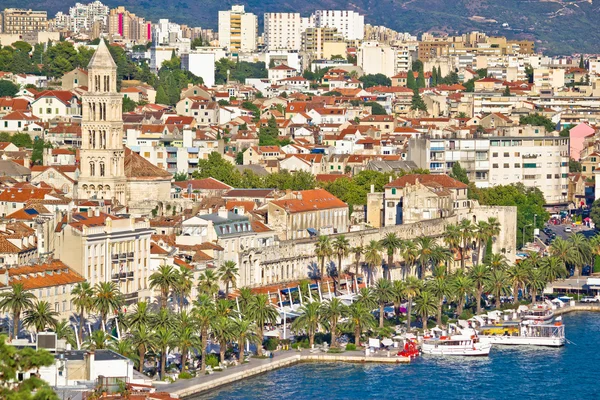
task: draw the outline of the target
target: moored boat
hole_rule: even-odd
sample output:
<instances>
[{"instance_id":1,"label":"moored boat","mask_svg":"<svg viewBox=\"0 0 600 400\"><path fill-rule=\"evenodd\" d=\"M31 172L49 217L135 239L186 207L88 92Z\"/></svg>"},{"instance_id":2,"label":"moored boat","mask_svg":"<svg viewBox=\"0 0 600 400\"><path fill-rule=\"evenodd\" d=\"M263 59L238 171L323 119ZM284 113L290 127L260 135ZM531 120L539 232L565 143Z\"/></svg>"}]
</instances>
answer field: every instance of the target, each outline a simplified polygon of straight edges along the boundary
<instances>
[{"instance_id":1,"label":"moored boat","mask_svg":"<svg viewBox=\"0 0 600 400\"><path fill-rule=\"evenodd\" d=\"M564 345L566 341L564 327L561 320L553 323L536 323L536 321L526 320L517 324L505 324L498 326L484 326L480 329L481 335L479 336L482 343L488 343L496 345L519 345L538 346L559 347Z\"/></svg>"},{"instance_id":2,"label":"moored boat","mask_svg":"<svg viewBox=\"0 0 600 400\"><path fill-rule=\"evenodd\" d=\"M530 309L521 317L525 320L538 321L542 322L543 321L549 321L554 318L554 314L550 306L546 304L535 304L530 307Z\"/></svg>"},{"instance_id":3,"label":"moored boat","mask_svg":"<svg viewBox=\"0 0 600 400\"><path fill-rule=\"evenodd\" d=\"M462 335L443 336L436 338L428 339L424 340L421 349L423 354L446 356L488 356L490 352L492 345L491 343L482 343L476 335Z\"/></svg>"}]
</instances>

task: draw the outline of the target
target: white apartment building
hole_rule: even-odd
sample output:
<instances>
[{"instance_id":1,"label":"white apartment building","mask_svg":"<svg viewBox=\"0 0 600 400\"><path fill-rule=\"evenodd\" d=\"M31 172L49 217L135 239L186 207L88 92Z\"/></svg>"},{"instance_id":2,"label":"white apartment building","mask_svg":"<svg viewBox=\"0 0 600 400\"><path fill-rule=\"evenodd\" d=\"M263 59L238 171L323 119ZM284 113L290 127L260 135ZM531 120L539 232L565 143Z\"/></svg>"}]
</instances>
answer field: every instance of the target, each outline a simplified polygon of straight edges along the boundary
<instances>
[{"instance_id":1,"label":"white apartment building","mask_svg":"<svg viewBox=\"0 0 600 400\"><path fill-rule=\"evenodd\" d=\"M494 136L475 138L452 138L439 134L410 139L407 159L414 162L421 168L429 169L431 173L442 174L449 174L455 162L460 162L461 166L467 170L470 181L480 188L522 183L527 187L538 187L543 193L547 204L562 204L567 202L568 184L569 139L546 133L544 127L518 126L516 127L498 128Z\"/></svg>"},{"instance_id":2,"label":"white apartment building","mask_svg":"<svg viewBox=\"0 0 600 400\"><path fill-rule=\"evenodd\" d=\"M539 87L548 86L554 89L562 88L565 84L565 69L560 69L536 68L534 71L534 85L539 88Z\"/></svg>"},{"instance_id":3,"label":"white apartment building","mask_svg":"<svg viewBox=\"0 0 600 400\"><path fill-rule=\"evenodd\" d=\"M181 68L184 70L189 71L195 75L202 78L205 86L210 88L215 85L215 71L216 53L212 51L207 51L203 49L197 49L181 55Z\"/></svg>"},{"instance_id":4,"label":"white apartment building","mask_svg":"<svg viewBox=\"0 0 600 400\"><path fill-rule=\"evenodd\" d=\"M383 74L389 77L396 75L397 59L397 50L387 45L382 44L378 42L365 42L358 48L357 55L357 65L362 68L365 74Z\"/></svg>"},{"instance_id":5,"label":"white apartment building","mask_svg":"<svg viewBox=\"0 0 600 400\"><path fill-rule=\"evenodd\" d=\"M320 28L326 27L337 28L337 31L342 34L345 40L363 40L365 31L364 20L364 15L361 15L356 12L347 10L318 10L313 14L315 27Z\"/></svg>"},{"instance_id":6,"label":"white apartment building","mask_svg":"<svg viewBox=\"0 0 600 400\"><path fill-rule=\"evenodd\" d=\"M268 50L300 50L302 42L302 33L309 25L309 18L302 18L299 13L264 13L264 38L265 44Z\"/></svg>"},{"instance_id":7,"label":"white apartment building","mask_svg":"<svg viewBox=\"0 0 600 400\"><path fill-rule=\"evenodd\" d=\"M243 5L233 5L231 10L227 11L219 11L218 24L218 31L219 43L221 47L225 47L231 52L240 52L238 51L250 52L255 51L257 47L258 25L257 16L251 13L246 13Z\"/></svg>"},{"instance_id":8,"label":"white apartment building","mask_svg":"<svg viewBox=\"0 0 600 400\"><path fill-rule=\"evenodd\" d=\"M180 25L169 21L168 19L160 19L158 23L153 25L152 30L152 41L155 46L159 46L163 45L167 46L171 44L181 40L183 37L183 33Z\"/></svg>"}]
</instances>

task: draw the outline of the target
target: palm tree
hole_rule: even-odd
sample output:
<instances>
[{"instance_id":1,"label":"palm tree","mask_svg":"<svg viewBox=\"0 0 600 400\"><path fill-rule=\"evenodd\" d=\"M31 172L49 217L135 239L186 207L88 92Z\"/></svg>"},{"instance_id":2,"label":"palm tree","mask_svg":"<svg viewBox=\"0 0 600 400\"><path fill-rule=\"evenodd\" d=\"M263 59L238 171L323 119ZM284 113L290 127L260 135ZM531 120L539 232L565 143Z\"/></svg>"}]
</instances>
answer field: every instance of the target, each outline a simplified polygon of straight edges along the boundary
<instances>
[{"instance_id":1,"label":"palm tree","mask_svg":"<svg viewBox=\"0 0 600 400\"><path fill-rule=\"evenodd\" d=\"M368 287L364 287L359 290L356 301L362 303L364 306L370 310L373 310L377 305L377 300L372 289Z\"/></svg>"},{"instance_id":2,"label":"palm tree","mask_svg":"<svg viewBox=\"0 0 600 400\"><path fill-rule=\"evenodd\" d=\"M492 270L488 277L486 284L486 290L494 296L495 300L496 309L500 309L501 302L500 297L508 293L509 289L509 282L507 274L504 270Z\"/></svg>"},{"instance_id":3,"label":"palm tree","mask_svg":"<svg viewBox=\"0 0 600 400\"><path fill-rule=\"evenodd\" d=\"M374 294L377 300L379 307L379 328L383 328L384 320L384 311L385 305L393 300L393 285L389 280L384 278L380 278L376 283L374 289Z\"/></svg>"},{"instance_id":4,"label":"palm tree","mask_svg":"<svg viewBox=\"0 0 600 400\"><path fill-rule=\"evenodd\" d=\"M58 340L64 340L73 347L76 347L76 343L74 331L67 320L63 319L54 326L54 331L56 334Z\"/></svg>"},{"instance_id":5,"label":"palm tree","mask_svg":"<svg viewBox=\"0 0 600 400\"><path fill-rule=\"evenodd\" d=\"M501 225L497 217L489 217L487 221L486 229L487 237L484 243L484 245L487 251L487 246L490 241L491 238L492 240L500 234L501 230Z\"/></svg>"},{"instance_id":6,"label":"palm tree","mask_svg":"<svg viewBox=\"0 0 600 400\"><path fill-rule=\"evenodd\" d=\"M123 303L122 297L119 289L115 283L111 282L99 282L94 287L93 307L101 314L101 318L103 325L103 331L106 332L107 319L109 314L119 310Z\"/></svg>"},{"instance_id":7,"label":"palm tree","mask_svg":"<svg viewBox=\"0 0 600 400\"><path fill-rule=\"evenodd\" d=\"M307 303L302 306L299 311L300 315L293 321L291 327L293 331L298 332L305 331L309 339L309 346L312 350L314 346L314 339L320 323L321 319L322 306L320 302L315 301L313 302Z\"/></svg>"},{"instance_id":8,"label":"palm tree","mask_svg":"<svg viewBox=\"0 0 600 400\"><path fill-rule=\"evenodd\" d=\"M329 237L324 235L320 235L315 245L315 254L320 263L320 278L323 279L325 275L325 260L333 254L333 251Z\"/></svg>"},{"instance_id":9,"label":"palm tree","mask_svg":"<svg viewBox=\"0 0 600 400\"><path fill-rule=\"evenodd\" d=\"M484 291L487 279L490 272L489 267L484 264L479 264L471 269L470 274L471 279L474 285L476 300L476 307L477 305L476 314L478 315L482 313L481 302L482 296Z\"/></svg>"},{"instance_id":10,"label":"palm tree","mask_svg":"<svg viewBox=\"0 0 600 400\"><path fill-rule=\"evenodd\" d=\"M532 303L536 302L537 293L543 291L546 286L547 282L545 278L542 270L538 268L539 269L532 269L529 276L528 275L527 286L531 295Z\"/></svg>"},{"instance_id":11,"label":"palm tree","mask_svg":"<svg viewBox=\"0 0 600 400\"><path fill-rule=\"evenodd\" d=\"M568 241L572 247L575 254L575 269L577 276L581 276L583 267L586 263L590 263L593 259L592 254L592 250L589 242L587 238L580 233L570 236Z\"/></svg>"},{"instance_id":12,"label":"palm tree","mask_svg":"<svg viewBox=\"0 0 600 400\"><path fill-rule=\"evenodd\" d=\"M219 283L220 278L216 272L211 269L207 269L199 276L198 285L198 290L200 294L206 294L214 299L219 291Z\"/></svg>"},{"instance_id":13,"label":"palm tree","mask_svg":"<svg viewBox=\"0 0 600 400\"><path fill-rule=\"evenodd\" d=\"M176 341L175 343L181 354L181 372L185 371L188 353L190 349L197 348L201 346L201 338L197 334L193 326L179 326L175 333Z\"/></svg>"},{"instance_id":14,"label":"palm tree","mask_svg":"<svg viewBox=\"0 0 600 400\"><path fill-rule=\"evenodd\" d=\"M450 297L452 293L451 287L449 283L448 278L446 274L446 269L443 267L438 267L434 279L427 284L426 287L427 291L434 295L437 300L437 314L436 321L438 326L442 326L442 311L444 299Z\"/></svg>"},{"instance_id":15,"label":"palm tree","mask_svg":"<svg viewBox=\"0 0 600 400\"><path fill-rule=\"evenodd\" d=\"M87 337L86 341L83 342L83 347L89 350L106 349L113 338L108 334L101 330L96 330L98 331L93 331L91 335Z\"/></svg>"},{"instance_id":16,"label":"palm tree","mask_svg":"<svg viewBox=\"0 0 600 400\"><path fill-rule=\"evenodd\" d=\"M131 340L129 338L117 341L112 341L108 344L108 348L117 353L133 361L134 361L134 365L138 365L139 369L139 363L138 354L136 354L136 350Z\"/></svg>"},{"instance_id":17,"label":"palm tree","mask_svg":"<svg viewBox=\"0 0 600 400\"><path fill-rule=\"evenodd\" d=\"M382 257L381 255L382 247L379 241L371 240L365 249L365 260L368 265L369 272L367 277L368 279L368 284L370 284L374 274L374 270L376 266L381 265Z\"/></svg>"},{"instance_id":18,"label":"palm tree","mask_svg":"<svg viewBox=\"0 0 600 400\"><path fill-rule=\"evenodd\" d=\"M499 270L506 270L508 267L508 263L506 258L503 254L495 253L491 255L491 256L488 263L489 266L492 271Z\"/></svg>"},{"instance_id":19,"label":"palm tree","mask_svg":"<svg viewBox=\"0 0 600 400\"><path fill-rule=\"evenodd\" d=\"M507 270L507 275L512 288L513 294L513 304L518 304L518 297L519 289L524 289L527 278L530 272L528 264L526 260L514 265Z\"/></svg>"},{"instance_id":20,"label":"palm tree","mask_svg":"<svg viewBox=\"0 0 600 400\"><path fill-rule=\"evenodd\" d=\"M347 312L348 321L346 325L348 329L354 331L355 341L355 346L360 346L360 337L362 333L365 329L371 329L375 327L376 323L375 318L368 308L364 304L359 302L356 302L351 304L348 308L348 314Z\"/></svg>"},{"instance_id":21,"label":"palm tree","mask_svg":"<svg viewBox=\"0 0 600 400\"><path fill-rule=\"evenodd\" d=\"M177 275L177 281L174 287L173 286L173 291L177 299L178 306L180 313L185 302L186 298L191 294L193 283L194 278L194 274L192 270L184 266L180 266L179 270L176 271Z\"/></svg>"},{"instance_id":22,"label":"palm tree","mask_svg":"<svg viewBox=\"0 0 600 400\"><path fill-rule=\"evenodd\" d=\"M401 255L404 261L405 269L405 273L403 273L403 280L408 275L412 273L412 269L416 262L418 257L418 248L416 244L413 240L408 240L403 242L401 251Z\"/></svg>"},{"instance_id":23,"label":"palm tree","mask_svg":"<svg viewBox=\"0 0 600 400\"><path fill-rule=\"evenodd\" d=\"M134 331L133 329L132 345L137 348L139 356L139 367L138 371L143 372L144 366L144 362L145 356L148 351L154 347L155 343L155 338L152 332L148 328L148 326L144 324L139 324Z\"/></svg>"},{"instance_id":24,"label":"palm tree","mask_svg":"<svg viewBox=\"0 0 600 400\"><path fill-rule=\"evenodd\" d=\"M237 299L237 304L239 304L239 313L242 315L246 315L248 307L253 297L252 289L245 287L239 289L239 295Z\"/></svg>"},{"instance_id":25,"label":"palm tree","mask_svg":"<svg viewBox=\"0 0 600 400\"><path fill-rule=\"evenodd\" d=\"M233 333L235 338L236 336L238 343L238 350L239 348L238 360L240 364L244 361L244 348L246 340L254 341L256 334L256 328L254 322L247 319L238 318L233 321Z\"/></svg>"},{"instance_id":26,"label":"palm tree","mask_svg":"<svg viewBox=\"0 0 600 400\"><path fill-rule=\"evenodd\" d=\"M417 277L413 276L409 276L406 281L406 287L405 292L407 299L408 303L407 308L407 329L410 330L411 315L412 309L412 302L415 297L419 295L422 289L422 282Z\"/></svg>"},{"instance_id":27,"label":"palm tree","mask_svg":"<svg viewBox=\"0 0 600 400\"><path fill-rule=\"evenodd\" d=\"M424 333L427 329L428 317L436 312L438 302L435 295L426 290L422 290L415 300L415 309L416 313L420 315L422 320L423 328Z\"/></svg>"},{"instance_id":28,"label":"palm tree","mask_svg":"<svg viewBox=\"0 0 600 400\"><path fill-rule=\"evenodd\" d=\"M323 303L322 308L322 316L324 320L328 323L331 336L331 347L337 347L337 333L339 320L347 315L347 306L343 304L339 298L335 297L327 302Z\"/></svg>"},{"instance_id":29,"label":"palm tree","mask_svg":"<svg viewBox=\"0 0 600 400\"><path fill-rule=\"evenodd\" d=\"M278 312L270 301L269 297L265 294L256 294L253 298L249 306L248 313L248 317L253 320L256 324L258 344L257 349L258 355L262 357L262 345L264 338L264 328L266 323L274 323L278 317Z\"/></svg>"},{"instance_id":30,"label":"palm tree","mask_svg":"<svg viewBox=\"0 0 600 400\"><path fill-rule=\"evenodd\" d=\"M461 244L460 250L461 258L461 269L464 270L465 268L465 256L468 245L469 240L473 238L473 226L468 219L462 219L458 225L458 228L460 232Z\"/></svg>"},{"instance_id":31,"label":"palm tree","mask_svg":"<svg viewBox=\"0 0 600 400\"><path fill-rule=\"evenodd\" d=\"M391 272L390 272L393 267L394 263L394 256L396 251L401 248L402 242L400 238L396 234L392 232L388 232L382 240L380 241L382 246L386 251L388 259L387 260L387 274L386 278L391 281Z\"/></svg>"},{"instance_id":32,"label":"palm tree","mask_svg":"<svg viewBox=\"0 0 600 400\"><path fill-rule=\"evenodd\" d=\"M478 221L474 229L473 236L477 243L478 256L477 257L477 264L482 264L483 248L484 246L490 238L489 235L489 226L488 222L484 221Z\"/></svg>"},{"instance_id":33,"label":"palm tree","mask_svg":"<svg viewBox=\"0 0 600 400\"><path fill-rule=\"evenodd\" d=\"M173 330L169 327L162 326L157 328L154 334L154 342L156 349L160 352L161 356L160 365L160 377L163 381L165 377L166 361L168 353L168 349L173 346L177 343L176 336Z\"/></svg>"},{"instance_id":34,"label":"palm tree","mask_svg":"<svg viewBox=\"0 0 600 400\"><path fill-rule=\"evenodd\" d=\"M352 254L354 255L355 267L355 276L358 276L359 272L360 264L361 257L364 252L364 248L361 246L356 246L351 249Z\"/></svg>"},{"instance_id":35,"label":"palm tree","mask_svg":"<svg viewBox=\"0 0 600 400\"><path fill-rule=\"evenodd\" d=\"M54 311L50 303L46 301L36 301L32 308L24 312L23 322L25 326L35 328L36 332L42 332L49 327L54 328L58 322L57 318L59 314L58 312Z\"/></svg>"},{"instance_id":36,"label":"palm tree","mask_svg":"<svg viewBox=\"0 0 600 400\"><path fill-rule=\"evenodd\" d=\"M448 247L452 250L460 251L461 241L461 234L460 230L458 226L454 224L450 224L446 226L444 236L444 241Z\"/></svg>"},{"instance_id":37,"label":"palm tree","mask_svg":"<svg viewBox=\"0 0 600 400\"><path fill-rule=\"evenodd\" d=\"M0 294L0 310L12 312L13 316L13 331L10 337L11 340L18 337L20 314L32 308L34 304L33 302L36 298L34 294L25 290L22 283L15 283L11 285L11 291L5 291Z\"/></svg>"},{"instance_id":38,"label":"palm tree","mask_svg":"<svg viewBox=\"0 0 600 400\"><path fill-rule=\"evenodd\" d=\"M600 256L600 235L595 235L589 240L591 252L596 256Z\"/></svg>"},{"instance_id":39,"label":"palm tree","mask_svg":"<svg viewBox=\"0 0 600 400\"><path fill-rule=\"evenodd\" d=\"M92 287L89 282L85 281L75 285L71 293L73 303L77 308L79 313L78 334L79 340L81 344L83 341L83 327L85 323L85 313L90 312L93 308L93 300L94 292Z\"/></svg>"},{"instance_id":40,"label":"palm tree","mask_svg":"<svg viewBox=\"0 0 600 400\"><path fill-rule=\"evenodd\" d=\"M220 361L223 362L225 361L225 354L227 349L227 345L230 340L234 339L232 320L226 317L222 316L218 316L212 320L211 325L212 336L219 343Z\"/></svg>"},{"instance_id":41,"label":"palm tree","mask_svg":"<svg viewBox=\"0 0 600 400\"><path fill-rule=\"evenodd\" d=\"M427 268L431 263L435 245L434 239L430 237L421 236L416 239L417 251L417 260L419 264L419 273L418 275L420 279L424 278Z\"/></svg>"},{"instance_id":42,"label":"palm tree","mask_svg":"<svg viewBox=\"0 0 600 400\"><path fill-rule=\"evenodd\" d=\"M459 317L462 314L467 297L472 293L474 284L470 277L461 270L459 272L455 273L452 278L450 284L453 293L458 303L457 306L457 313Z\"/></svg>"},{"instance_id":43,"label":"palm tree","mask_svg":"<svg viewBox=\"0 0 600 400\"><path fill-rule=\"evenodd\" d=\"M405 297L406 289L406 285L404 281L395 280L397 281L393 281L392 294L392 301L394 306L394 310L396 318L399 318L400 314L400 307L402 302Z\"/></svg>"},{"instance_id":44,"label":"palm tree","mask_svg":"<svg viewBox=\"0 0 600 400\"><path fill-rule=\"evenodd\" d=\"M447 268L450 268L449 262L454 260L454 253L450 250L443 246L436 244L434 244L431 255L432 269L434 272L436 268L443 265Z\"/></svg>"},{"instance_id":45,"label":"palm tree","mask_svg":"<svg viewBox=\"0 0 600 400\"><path fill-rule=\"evenodd\" d=\"M150 275L149 280L151 289L159 288L161 295L161 308L166 308L170 291L177 286L178 282L178 274L174 267L170 265L160 265L157 271Z\"/></svg>"},{"instance_id":46,"label":"palm tree","mask_svg":"<svg viewBox=\"0 0 600 400\"><path fill-rule=\"evenodd\" d=\"M564 261L558 257L554 256L550 256L543 259L540 265L540 270L544 279L548 282L553 282L554 280L568 276L568 272L566 269Z\"/></svg>"},{"instance_id":47,"label":"palm tree","mask_svg":"<svg viewBox=\"0 0 600 400\"><path fill-rule=\"evenodd\" d=\"M550 255L555 257L559 259L563 264L566 268L570 265L574 265L578 263L580 259L580 255L570 242L559 237L557 237L552 243L549 249Z\"/></svg>"},{"instance_id":48,"label":"palm tree","mask_svg":"<svg viewBox=\"0 0 600 400\"><path fill-rule=\"evenodd\" d=\"M200 333L202 342L201 347L201 371L203 374L206 370L206 353L208 337L208 333L210 328L211 322L214 317L214 305L210 296L206 295L200 295L194 303L194 307L192 311L198 326L198 329Z\"/></svg>"},{"instance_id":49,"label":"palm tree","mask_svg":"<svg viewBox=\"0 0 600 400\"><path fill-rule=\"evenodd\" d=\"M333 241L332 246L333 251L337 257L337 271L339 275L343 272L342 265L342 260L349 255L350 251L350 245L348 239L344 235L340 235ZM337 281L335 278L335 273L332 277L334 282L334 291L337 295Z\"/></svg>"},{"instance_id":50,"label":"palm tree","mask_svg":"<svg viewBox=\"0 0 600 400\"><path fill-rule=\"evenodd\" d=\"M161 327L166 327L173 330L178 326L178 322L174 313L169 310L161 308L157 312L151 315L151 326L156 327L154 328Z\"/></svg>"},{"instance_id":51,"label":"palm tree","mask_svg":"<svg viewBox=\"0 0 600 400\"><path fill-rule=\"evenodd\" d=\"M218 273L220 276L221 281L225 284L225 297L227 298L229 294L229 290L230 284L234 288L236 287L237 277L239 273L239 270L236 265L235 261L226 261L218 268Z\"/></svg>"},{"instance_id":52,"label":"palm tree","mask_svg":"<svg viewBox=\"0 0 600 400\"><path fill-rule=\"evenodd\" d=\"M132 332L139 329L143 326L150 326L153 319L153 316L150 310L148 303L144 301L141 301L136 304L134 311L127 315L126 319L126 323L129 328Z\"/></svg>"}]
</instances>

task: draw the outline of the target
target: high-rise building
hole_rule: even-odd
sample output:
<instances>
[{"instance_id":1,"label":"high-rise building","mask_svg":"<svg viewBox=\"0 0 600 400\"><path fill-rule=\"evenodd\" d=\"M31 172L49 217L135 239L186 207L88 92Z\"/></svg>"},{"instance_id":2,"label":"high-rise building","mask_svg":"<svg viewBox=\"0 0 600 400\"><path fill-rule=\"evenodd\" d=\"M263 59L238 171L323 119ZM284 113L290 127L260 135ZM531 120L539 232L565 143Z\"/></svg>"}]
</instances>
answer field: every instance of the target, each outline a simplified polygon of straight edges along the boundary
<instances>
[{"instance_id":1,"label":"high-rise building","mask_svg":"<svg viewBox=\"0 0 600 400\"><path fill-rule=\"evenodd\" d=\"M356 12L347 10L317 10L314 14L314 23L317 28L321 28L325 27L336 28L338 32L342 34L345 40L363 40L365 31L364 16Z\"/></svg>"},{"instance_id":2,"label":"high-rise building","mask_svg":"<svg viewBox=\"0 0 600 400\"><path fill-rule=\"evenodd\" d=\"M305 30L302 35L302 51L308 55L309 55L311 60L328 59L333 55L338 55L345 56L346 50L346 45L341 34L334 28L329 27L323 28L316 28L312 27Z\"/></svg>"},{"instance_id":3,"label":"high-rise building","mask_svg":"<svg viewBox=\"0 0 600 400\"><path fill-rule=\"evenodd\" d=\"M127 11L124 7L120 6L115 9L110 10L108 18L108 33L115 36L119 36L126 40L137 42L147 42L152 40L152 23Z\"/></svg>"},{"instance_id":4,"label":"high-rise building","mask_svg":"<svg viewBox=\"0 0 600 400\"><path fill-rule=\"evenodd\" d=\"M122 96L117 90L117 67L103 39L101 41L88 66L88 80L89 92L82 96L82 145L80 155L79 197L89 199L108 199L115 200L122 204L126 203L126 180L124 163L125 153L123 146Z\"/></svg>"},{"instance_id":5,"label":"high-rise building","mask_svg":"<svg viewBox=\"0 0 600 400\"><path fill-rule=\"evenodd\" d=\"M256 15L250 13L246 13L243 5L233 5L231 10L227 11L219 11L218 31L219 37L219 43L221 47L226 47L230 52L247 51L253 51L257 49L258 21Z\"/></svg>"},{"instance_id":6,"label":"high-rise building","mask_svg":"<svg viewBox=\"0 0 600 400\"><path fill-rule=\"evenodd\" d=\"M77 3L69 9L70 24L69 29L74 32L85 31L91 30L95 22L99 21L105 24L109 13L109 7L97 0L88 4Z\"/></svg>"},{"instance_id":7,"label":"high-rise building","mask_svg":"<svg viewBox=\"0 0 600 400\"><path fill-rule=\"evenodd\" d=\"M264 38L266 47L270 50L300 50L302 45L302 34L307 28L315 26L312 18L302 18L299 13L264 13Z\"/></svg>"},{"instance_id":8,"label":"high-rise building","mask_svg":"<svg viewBox=\"0 0 600 400\"><path fill-rule=\"evenodd\" d=\"M47 11L38 11L10 8L4 10L2 17L2 29L4 34L24 34L43 31L46 31L48 27L47 15Z\"/></svg>"}]
</instances>

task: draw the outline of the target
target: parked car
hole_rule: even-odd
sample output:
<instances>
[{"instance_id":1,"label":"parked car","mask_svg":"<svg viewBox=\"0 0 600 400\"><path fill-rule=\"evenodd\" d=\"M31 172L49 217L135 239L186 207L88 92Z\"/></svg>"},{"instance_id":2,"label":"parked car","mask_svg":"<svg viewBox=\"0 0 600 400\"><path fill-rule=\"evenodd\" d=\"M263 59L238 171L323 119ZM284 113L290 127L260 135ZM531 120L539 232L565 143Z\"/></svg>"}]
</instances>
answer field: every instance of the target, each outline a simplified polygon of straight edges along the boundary
<instances>
[{"instance_id":1,"label":"parked car","mask_svg":"<svg viewBox=\"0 0 600 400\"><path fill-rule=\"evenodd\" d=\"M580 299L582 300L579 300L583 303L596 303L600 302L600 298L598 297L586 296Z\"/></svg>"},{"instance_id":2,"label":"parked car","mask_svg":"<svg viewBox=\"0 0 600 400\"><path fill-rule=\"evenodd\" d=\"M568 226L564 228L564 232L568 232L567 233L573 232L572 231L571 227L568 227Z\"/></svg>"}]
</instances>

